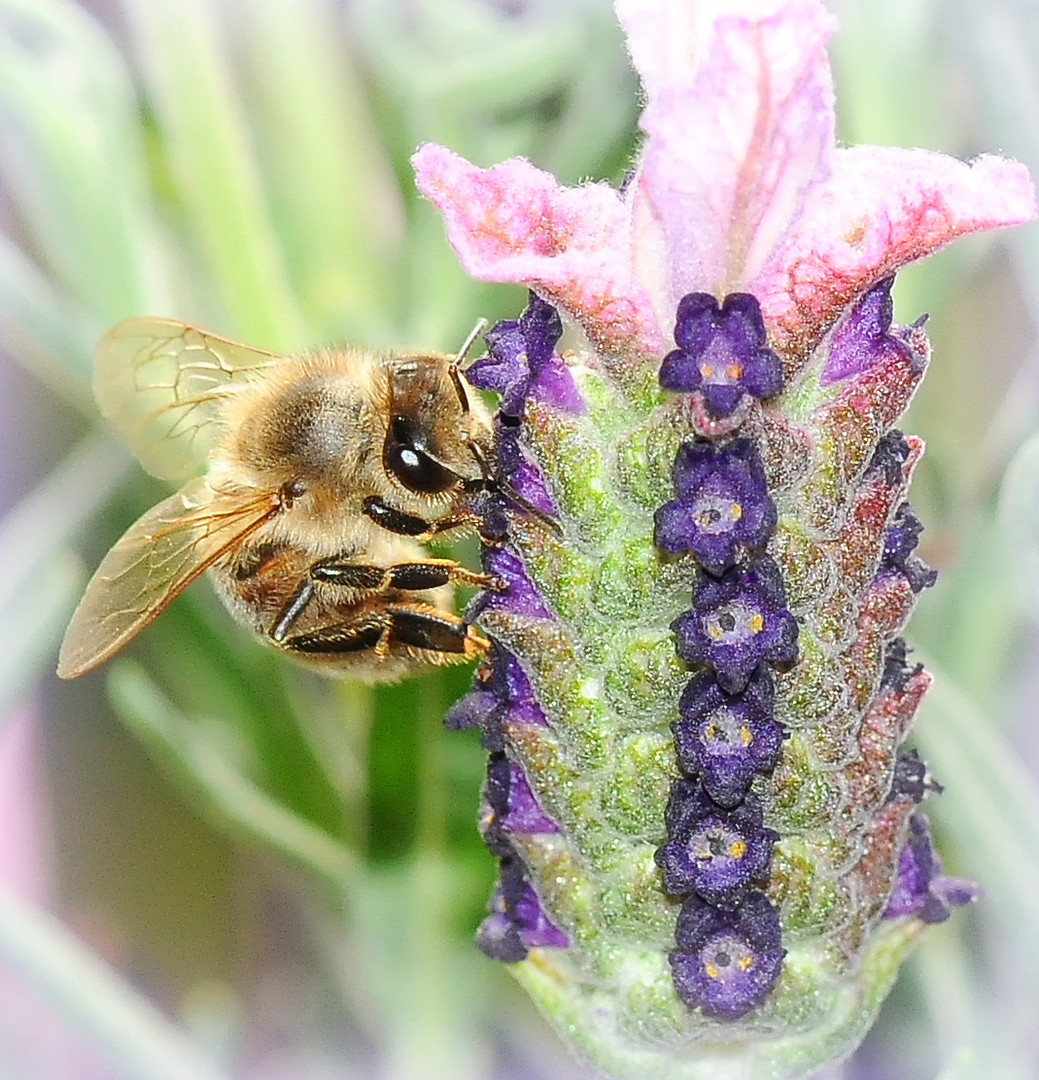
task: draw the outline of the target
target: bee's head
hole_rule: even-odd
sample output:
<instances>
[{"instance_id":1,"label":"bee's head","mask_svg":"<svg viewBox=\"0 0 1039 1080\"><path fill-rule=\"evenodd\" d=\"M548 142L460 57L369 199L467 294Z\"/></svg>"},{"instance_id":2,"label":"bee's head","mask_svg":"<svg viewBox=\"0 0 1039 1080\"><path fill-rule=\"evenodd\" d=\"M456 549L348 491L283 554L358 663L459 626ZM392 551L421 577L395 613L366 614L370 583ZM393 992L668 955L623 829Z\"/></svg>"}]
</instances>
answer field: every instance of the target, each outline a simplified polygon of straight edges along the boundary
<instances>
[{"instance_id":1,"label":"bee's head","mask_svg":"<svg viewBox=\"0 0 1039 1080\"><path fill-rule=\"evenodd\" d=\"M444 357L418 355L395 358L390 366L387 426L382 452L382 463L391 484L420 499L433 503L464 488L470 488L486 479L487 462L494 454L491 422L481 401L470 398L456 365Z\"/></svg>"}]
</instances>

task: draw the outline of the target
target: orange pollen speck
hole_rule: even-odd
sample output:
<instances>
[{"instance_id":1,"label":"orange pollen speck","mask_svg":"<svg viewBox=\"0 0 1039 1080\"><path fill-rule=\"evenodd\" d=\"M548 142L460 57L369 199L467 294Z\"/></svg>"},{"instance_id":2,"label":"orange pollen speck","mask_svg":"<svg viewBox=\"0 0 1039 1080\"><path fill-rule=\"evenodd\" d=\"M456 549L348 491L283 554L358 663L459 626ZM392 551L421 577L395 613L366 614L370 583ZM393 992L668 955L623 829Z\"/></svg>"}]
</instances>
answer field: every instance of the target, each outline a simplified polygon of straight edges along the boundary
<instances>
[{"instance_id":1,"label":"orange pollen speck","mask_svg":"<svg viewBox=\"0 0 1039 1080\"><path fill-rule=\"evenodd\" d=\"M747 746L752 742L752 734L749 728L742 724L738 730L742 745Z\"/></svg>"},{"instance_id":2,"label":"orange pollen speck","mask_svg":"<svg viewBox=\"0 0 1039 1080\"><path fill-rule=\"evenodd\" d=\"M736 858L741 858L746 853L747 847L746 843L740 839L732 843L729 850L729 856Z\"/></svg>"},{"instance_id":3,"label":"orange pollen speck","mask_svg":"<svg viewBox=\"0 0 1039 1080\"><path fill-rule=\"evenodd\" d=\"M703 378L709 378L713 376L714 370L713 365L706 363L700 364L700 373Z\"/></svg>"},{"instance_id":4,"label":"orange pollen speck","mask_svg":"<svg viewBox=\"0 0 1039 1080\"><path fill-rule=\"evenodd\" d=\"M709 962L705 962L705 968L706 974L713 979L718 978L719 974L719 969L713 964Z\"/></svg>"},{"instance_id":5,"label":"orange pollen speck","mask_svg":"<svg viewBox=\"0 0 1039 1080\"><path fill-rule=\"evenodd\" d=\"M755 613L750 619L748 623L749 629L754 633L760 632L764 624L763 616L759 613Z\"/></svg>"},{"instance_id":6,"label":"orange pollen speck","mask_svg":"<svg viewBox=\"0 0 1039 1080\"><path fill-rule=\"evenodd\" d=\"M730 516L734 521L738 521L742 516L742 506L738 503L731 503L729 510Z\"/></svg>"},{"instance_id":7,"label":"orange pollen speck","mask_svg":"<svg viewBox=\"0 0 1039 1080\"><path fill-rule=\"evenodd\" d=\"M726 375L731 379L736 380L740 378L742 374L742 365L735 363L731 363L726 370Z\"/></svg>"},{"instance_id":8,"label":"orange pollen speck","mask_svg":"<svg viewBox=\"0 0 1039 1080\"><path fill-rule=\"evenodd\" d=\"M741 970L745 971L753 966L753 958L749 955L744 955L738 958L737 963Z\"/></svg>"}]
</instances>

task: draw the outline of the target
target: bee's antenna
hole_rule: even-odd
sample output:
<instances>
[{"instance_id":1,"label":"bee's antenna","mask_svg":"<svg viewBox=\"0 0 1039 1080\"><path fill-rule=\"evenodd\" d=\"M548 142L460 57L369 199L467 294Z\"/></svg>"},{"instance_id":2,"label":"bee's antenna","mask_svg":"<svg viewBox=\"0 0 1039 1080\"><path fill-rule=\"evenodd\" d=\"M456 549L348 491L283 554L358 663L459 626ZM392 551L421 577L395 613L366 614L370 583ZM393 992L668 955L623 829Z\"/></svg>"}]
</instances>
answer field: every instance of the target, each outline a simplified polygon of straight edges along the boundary
<instances>
[{"instance_id":1,"label":"bee's antenna","mask_svg":"<svg viewBox=\"0 0 1039 1080\"><path fill-rule=\"evenodd\" d=\"M477 339L487 327L489 321L481 316L477 321L450 365L449 373L457 393L463 413L467 414L470 410L468 396L460 377L461 364Z\"/></svg>"}]
</instances>

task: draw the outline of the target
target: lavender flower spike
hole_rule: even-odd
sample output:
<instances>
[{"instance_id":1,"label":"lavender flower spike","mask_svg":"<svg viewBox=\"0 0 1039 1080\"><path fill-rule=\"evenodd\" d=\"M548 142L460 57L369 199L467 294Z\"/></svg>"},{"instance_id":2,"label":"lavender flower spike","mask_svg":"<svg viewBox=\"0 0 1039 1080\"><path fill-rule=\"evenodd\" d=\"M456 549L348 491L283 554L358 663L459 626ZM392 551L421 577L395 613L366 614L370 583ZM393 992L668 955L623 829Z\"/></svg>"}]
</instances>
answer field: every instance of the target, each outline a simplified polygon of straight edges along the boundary
<instances>
[{"instance_id":1,"label":"lavender flower spike","mask_svg":"<svg viewBox=\"0 0 1039 1080\"><path fill-rule=\"evenodd\" d=\"M477 599L469 611L494 644L468 696L449 713L450 727L480 726L491 757L480 826L500 873L477 944L507 964L556 1028L603 1073L674 1080L794 1080L850 1053L865 1035L908 950L926 929L978 895L972 884L943 876L919 802L941 789L905 741L931 676L907 662L902 634L919 592L935 578L915 551L922 527L906 499L923 443L896 428L930 360L922 322L895 323L890 290L895 271L965 233L1023 223L1036 215L1033 183L1021 165L988 155L968 165L927 151L836 146L826 42L834 23L818 0L615 0L645 92L640 160L623 192L601 182L567 189L523 159L481 169L432 144L414 155L420 190L439 207L463 266L479 280L525 283L533 292L526 311L488 334L489 355L470 368L471 382L499 394L497 470L512 491L487 497L484 564L509 588Z\"/></svg>"}]
</instances>

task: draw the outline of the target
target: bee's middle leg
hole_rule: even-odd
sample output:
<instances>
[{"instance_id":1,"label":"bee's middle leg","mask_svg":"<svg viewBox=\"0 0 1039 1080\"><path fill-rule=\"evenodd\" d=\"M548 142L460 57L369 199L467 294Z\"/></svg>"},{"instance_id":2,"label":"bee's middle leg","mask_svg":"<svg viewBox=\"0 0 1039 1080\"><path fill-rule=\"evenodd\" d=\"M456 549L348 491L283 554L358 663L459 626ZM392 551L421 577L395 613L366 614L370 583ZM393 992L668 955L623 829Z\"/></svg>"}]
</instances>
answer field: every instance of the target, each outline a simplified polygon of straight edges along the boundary
<instances>
[{"instance_id":1,"label":"bee's middle leg","mask_svg":"<svg viewBox=\"0 0 1039 1080\"><path fill-rule=\"evenodd\" d=\"M312 655L334 655L371 651L377 656L386 656L394 646L405 646L437 654L442 662L481 656L489 649L489 642L458 616L423 605L391 604L381 609L360 614L357 618L284 639L283 646L291 651Z\"/></svg>"},{"instance_id":2,"label":"bee's middle leg","mask_svg":"<svg viewBox=\"0 0 1039 1080\"><path fill-rule=\"evenodd\" d=\"M386 592L392 589L409 592L430 590L456 581L484 588L498 588L498 580L489 575L472 571L452 560L442 559L395 563L384 567L336 558L315 561L279 615L270 631L270 636L275 642L282 643L290 629L312 600L317 582L324 582L354 591L375 593Z\"/></svg>"}]
</instances>

